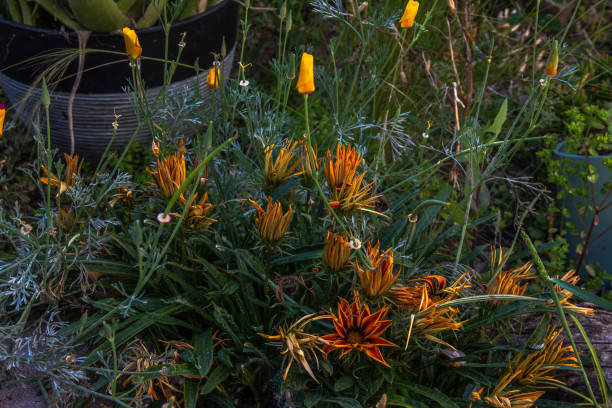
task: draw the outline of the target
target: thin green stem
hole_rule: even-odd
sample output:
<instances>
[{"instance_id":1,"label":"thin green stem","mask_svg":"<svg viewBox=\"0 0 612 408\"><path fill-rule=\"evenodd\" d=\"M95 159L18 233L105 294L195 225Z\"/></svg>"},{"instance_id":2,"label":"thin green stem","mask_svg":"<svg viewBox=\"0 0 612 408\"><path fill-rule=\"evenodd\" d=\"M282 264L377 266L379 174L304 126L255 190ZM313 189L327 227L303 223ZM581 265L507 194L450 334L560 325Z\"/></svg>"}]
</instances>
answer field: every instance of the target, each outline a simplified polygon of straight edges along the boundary
<instances>
[{"instance_id":1,"label":"thin green stem","mask_svg":"<svg viewBox=\"0 0 612 408\"><path fill-rule=\"evenodd\" d=\"M521 229L521 235L536 263L539 274L548 287L551 293L559 315L564 330L571 343L576 360L577 361L590 397L595 407L599 407L584 367L577 347L567 321L563 307L554 284L549 276L546 268L538 254L536 249L527 233Z\"/></svg>"}]
</instances>

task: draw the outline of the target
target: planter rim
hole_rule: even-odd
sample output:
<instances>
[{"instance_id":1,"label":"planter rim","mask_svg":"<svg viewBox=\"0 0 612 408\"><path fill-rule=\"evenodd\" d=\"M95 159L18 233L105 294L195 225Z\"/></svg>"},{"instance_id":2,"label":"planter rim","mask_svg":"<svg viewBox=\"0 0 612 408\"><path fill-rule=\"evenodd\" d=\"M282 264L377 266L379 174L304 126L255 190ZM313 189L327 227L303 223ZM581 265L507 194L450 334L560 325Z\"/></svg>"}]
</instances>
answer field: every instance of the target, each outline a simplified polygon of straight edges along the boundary
<instances>
[{"instance_id":1,"label":"planter rim","mask_svg":"<svg viewBox=\"0 0 612 408\"><path fill-rule=\"evenodd\" d=\"M0 17L0 24L7 25L43 34L59 34L63 32L56 29L43 28L20 23ZM189 18L177 21L172 24L173 28L176 28L189 23L198 18L201 18L206 15L214 13L217 9L222 7L226 3L235 0L221 0L218 4L208 9L203 13L197 14ZM163 25L156 25L151 27L143 29L135 30L138 33L149 33L163 30ZM101 36L116 35L112 32L92 32L91 36L96 37ZM65 32L71 37L76 37L76 32L71 30Z\"/></svg>"},{"instance_id":2,"label":"planter rim","mask_svg":"<svg viewBox=\"0 0 612 408\"><path fill-rule=\"evenodd\" d=\"M565 146L565 141L561 141L563 142L558 143L556 147L553 152L558 156L567 158L575 160L584 160L584 156L582 155L571 154L566 152L563 150ZM599 155L589 156L589 159L598 159L602 160L608 158L612 158L612 154L608 155Z\"/></svg>"}]
</instances>

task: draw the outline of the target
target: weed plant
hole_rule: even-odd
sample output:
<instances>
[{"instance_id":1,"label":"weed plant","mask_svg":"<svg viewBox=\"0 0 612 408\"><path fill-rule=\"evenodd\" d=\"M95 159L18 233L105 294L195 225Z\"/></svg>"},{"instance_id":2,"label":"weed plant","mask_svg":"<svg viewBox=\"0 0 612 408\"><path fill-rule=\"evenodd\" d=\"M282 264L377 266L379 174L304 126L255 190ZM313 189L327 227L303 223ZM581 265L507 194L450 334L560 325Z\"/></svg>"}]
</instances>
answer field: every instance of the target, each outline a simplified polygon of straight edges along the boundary
<instances>
[{"instance_id":1,"label":"weed plant","mask_svg":"<svg viewBox=\"0 0 612 408\"><path fill-rule=\"evenodd\" d=\"M196 95L144 100L137 61L131 60L134 106L152 136L152 146L105 153L98 163L83 163L77 156L61 155L51 147L48 126L35 129L37 157L23 171L38 190L36 205L23 206L14 196L2 201L0 220L0 303L3 314L0 347L3 375L38 375L52 405L81 407L94 400L115 406L332 407L479 407L561 406L548 400L561 387L588 406L608 406L609 388L593 346L580 355L567 319L585 335L579 320L593 318L594 309L574 303L576 298L612 310L612 304L579 288L573 271L553 277L522 225L544 193L541 187L504 171L518 150L542 139L536 134L546 110L552 84L565 78L563 73L544 75L544 65L557 40L561 45L577 14L573 13L565 31L542 42L538 34L539 0L530 12L536 20L534 36L514 34L514 14L493 21L477 14L496 6L451 1L421 4L412 28L399 26L405 5L397 1L375 4L319 0L278 4L275 55L263 69L249 60L253 13L262 12L247 0L241 19L242 36L236 75L193 67L214 91L206 103ZM500 215L490 206L501 182L524 201L513 200L514 222L499 239ZM555 377L563 369L585 378L585 390L573 390ZM515 56L506 44L522 42L520 78L506 63ZM596 374L597 384L589 383L584 362L586 355ZM49 94L43 82L42 108L48 119ZM179 60L166 63L167 87ZM500 81L511 82L509 95L499 95ZM187 126L197 130L193 138L184 137ZM331 37L324 41L315 26Z\"/></svg>"}]
</instances>

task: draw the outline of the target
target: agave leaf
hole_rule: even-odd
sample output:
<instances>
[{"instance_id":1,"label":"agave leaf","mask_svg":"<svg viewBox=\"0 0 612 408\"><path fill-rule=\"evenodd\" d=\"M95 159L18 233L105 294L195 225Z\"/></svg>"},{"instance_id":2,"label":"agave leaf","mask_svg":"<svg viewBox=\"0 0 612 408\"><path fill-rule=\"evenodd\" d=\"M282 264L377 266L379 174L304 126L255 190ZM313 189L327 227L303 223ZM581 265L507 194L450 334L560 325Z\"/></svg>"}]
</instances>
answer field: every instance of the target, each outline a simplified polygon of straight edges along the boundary
<instances>
[{"instance_id":1,"label":"agave leaf","mask_svg":"<svg viewBox=\"0 0 612 408\"><path fill-rule=\"evenodd\" d=\"M18 23L22 23L22 17L19 6L16 0L6 0L7 7L11 18L14 21Z\"/></svg>"},{"instance_id":2,"label":"agave leaf","mask_svg":"<svg viewBox=\"0 0 612 408\"><path fill-rule=\"evenodd\" d=\"M122 28L130 24L130 20L119 8L113 0L68 0L69 5L73 13L79 22L88 30L99 32L111 32Z\"/></svg>"},{"instance_id":3,"label":"agave leaf","mask_svg":"<svg viewBox=\"0 0 612 408\"><path fill-rule=\"evenodd\" d=\"M120 12L126 13L129 11L136 2L138 0L119 0L117 3L117 7L122 11Z\"/></svg>"},{"instance_id":4,"label":"agave leaf","mask_svg":"<svg viewBox=\"0 0 612 408\"><path fill-rule=\"evenodd\" d=\"M136 26L137 29L142 29L150 27L156 24L159 20L162 12L168 0L152 0L146 9L143 16L137 21Z\"/></svg>"},{"instance_id":5,"label":"agave leaf","mask_svg":"<svg viewBox=\"0 0 612 408\"><path fill-rule=\"evenodd\" d=\"M73 30L83 30L84 28L78 22L73 19L60 7L56 6L53 0L34 0L34 1L64 25L69 28Z\"/></svg>"}]
</instances>

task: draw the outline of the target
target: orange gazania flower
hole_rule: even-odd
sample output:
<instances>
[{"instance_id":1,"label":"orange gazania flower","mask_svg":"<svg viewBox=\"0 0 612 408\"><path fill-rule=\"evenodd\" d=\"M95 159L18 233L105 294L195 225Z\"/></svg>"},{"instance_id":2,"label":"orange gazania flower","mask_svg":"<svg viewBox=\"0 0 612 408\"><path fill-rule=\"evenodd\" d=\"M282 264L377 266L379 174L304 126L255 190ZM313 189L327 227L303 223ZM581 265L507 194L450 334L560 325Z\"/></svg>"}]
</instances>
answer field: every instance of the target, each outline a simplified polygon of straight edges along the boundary
<instances>
[{"instance_id":1,"label":"orange gazania flower","mask_svg":"<svg viewBox=\"0 0 612 408\"><path fill-rule=\"evenodd\" d=\"M155 169L146 168L147 172L153 177L155 182L166 198L170 199L178 190L186 178L186 165L184 156L185 150L181 140L181 144L177 153L169 156L156 159L157 164Z\"/></svg>"},{"instance_id":2,"label":"orange gazania flower","mask_svg":"<svg viewBox=\"0 0 612 408\"><path fill-rule=\"evenodd\" d=\"M594 309L586 307L581 307L573 304L568 301L573 295L570 291L563 289L558 285L555 285L555 290L559 293L561 300L562 307L566 309L582 315L591 316L595 315ZM577 284L580 278L579 276L575 274L575 270L569 270L564 276L559 279L573 285Z\"/></svg>"},{"instance_id":3,"label":"orange gazania flower","mask_svg":"<svg viewBox=\"0 0 612 408\"><path fill-rule=\"evenodd\" d=\"M301 171L296 171L300 165L300 161L292 151L295 149L298 143L287 140L283 143L274 159L272 157L275 145L274 144L266 146L264 150L265 154L265 179L267 184L273 187L277 187L290 178L301 174Z\"/></svg>"},{"instance_id":4,"label":"orange gazania flower","mask_svg":"<svg viewBox=\"0 0 612 408\"><path fill-rule=\"evenodd\" d=\"M58 196L64 192L75 183L74 176L79 174L84 160L79 161L79 155L70 156L64 152L64 157L66 164L64 171L64 180L60 181L55 175L49 172L45 165L41 165L45 177L39 178L42 183L54 186L59 187Z\"/></svg>"},{"instance_id":5,"label":"orange gazania flower","mask_svg":"<svg viewBox=\"0 0 612 408\"><path fill-rule=\"evenodd\" d=\"M400 26L403 28L408 28L412 27L419 8L419 2L413 0L409 0L409 1L406 5L404 12L400 20Z\"/></svg>"},{"instance_id":6,"label":"orange gazania flower","mask_svg":"<svg viewBox=\"0 0 612 408\"><path fill-rule=\"evenodd\" d=\"M207 216L210 211L214 208L213 204L207 202L208 198L208 194L207 191L199 201L195 202L198 193L196 193L189 204L187 204L187 200L182 197L180 199L182 203L188 205L188 211L187 209L186 219L190 227L205 226L209 226L216 221L216 220Z\"/></svg>"},{"instance_id":7,"label":"orange gazania flower","mask_svg":"<svg viewBox=\"0 0 612 408\"><path fill-rule=\"evenodd\" d=\"M393 254L390 247L382 254L379 249L379 241L374 247L369 242L366 251L373 269L365 267L362 269L357 263L355 266L359 275L362 288L366 295L370 297L378 297L384 295L396 281L400 272L393 276Z\"/></svg>"},{"instance_id":8,"label":"orange gazania flower","mask_svg":"<svg viewBox=\"0 0 612 408\"><path fill-rule=\"evenodd\" d=\"M255 220L258 228L261 238L270 244L275 244L283 238L289 226L292 215L292 209L290 204L288 211L283 214L282 204L278 201L272 202L272 197L268 197L267 202L267 206L265 210L255 202L249 199L249 201L253 206L257 210L258 214Z\"/></svg>"},{"instance_id":9,"label":"orange gazania flower","mask_svg":"<svg viewBox=\"0 0 612 408\"><path fill-rule=\"evenodd\" d=\"M350 245L347 239L346 233L339 234L333 233L328 231L324 246L324 262L333 272L337 272L345 267L350 255Z\"/></svg>"},{"instance_id":10,"label":"orange gazania flower","mask_svg":"<svg viewBox=\"0 0 612 408\"><path fill-rule=\"evenodd\" d=\"M340 143L337 145L335 161L328 149L327 153L327 161L324 167L325 177L333 198L331 202L333 208L346 213L358 210L372 212L376 214L381 214L371 209L379 196L368 197L373 187L374 183L362 186L365 173L358 175L356 173L358 165L362 162L361 154L356 152L356 148L348 146L344 147Z\"/></svg>"},{"instance_id":11,"label":"orange gazania flower","mask_svg":"<svg viewBox=\"0 0 612 408\"><path fill-rule=\"evenodd\" d=\"M289 325L284 325L277 327L279 335L270 335L258 333L261 336L273 341L272 345L282 348L281 354L285 356L283 360L283 366L287 366L284 371L283 380L285 380L293 363L300 364L317 383L319 382L314 375L307 359L309 355L315 360L318 367L318 360L315 351L323 352L321 345L325 343L320 336L307 333L305 331L306 326L315 320L331 318L329 315L321 315L309 314Z\"/></svg>"},{"instance_id":12,"label":"orange gazania flower","mask_svg":"<svg viewBox=\"0 0 612 408\"><path fill-rule=\"evenodd\" d=\"M0 103L0 138L2 138L3 132L3 127L6 114L6 105L1 103Z\"/></svg>"},{"instance_id":13,"label":"orange gazania flower","mask_svg":"<svg viewBox=\"0 0 612 408\"><path fill-rule=\"evenodd\" d=\"M523 295L528 285L527 281L537 278L536 275L531 271L532 263L525 263L527 264L513 270L501 271L496 275L491 284L487 289L486 294ZM495 300L491 302L497 306L510 302L505 300Z\"/></svg>"},{"instance_id":14,"label":"orange gazania flower","mask_svg":"<svg viewBox=\"0 0 612 408\"><path fill-rule=\"evenodd\" d=\"M138 37L135 31L127 27L123 27L123 33L126 51L126 54L133 59L137 59L141 55L142 51L139 41Z\"/></svg>"},{"instance_id":15,"label":"orange gazania flower","mask_svg":"<svg viewBox=\"0 0 612 408\"><path fill-rule=\"evenodd\" d=\"M370 312L370 307L366 304L362 304L356 295L354 301L351 305L343 298L339 299L337 316L332 313L331 316L336 332L321 337L330 344L324 345L324 358L326 358L328 353L334 350L342 350L340 357L344 356L353 350L364 351L367 356L380 363L390 368L390 366L384 359L379 348L381 346L399 347L398 346L381 337L382 333L392 324L392 320L383 320L388 311L388 307L384 307L374 313Z\"/></svg>"},{"instance_id":16,"label":"orange gazania flower","mask_svg":"<svg viewBox=\"0 0 612 408\"><path fill-rule=\"evenodd\" d=\"M296 89L302 94L309 94L315 91L314 77L313 70L313 55L305 52L302 55Z\"/></svg>"},{"instance_id":17,"label":"orange gazania flower","mask_svg":"<svg viewBox=\"0 0 612 408\"><path fill-rule=\"evenodd\" d=\"M415 313L423 311L430 307L433 303L429 297L429 294L426 286L422 285L408 286L399 284L393 286L389 291L389 297L396 306L401 309L409 309Z\"/></svg>"},{"instance_id":18,"label":"orange gazania flower","mask_svg":"<svg viewBox=\"0 0 612 408\"><path fill-rule=\"evenodd\" d=\"M335 201L339 201L340 196L339 193L345 186L353 184L356 176L357 167L362 162L361 153L356 152L355 147L347 146L343 146L339 142L336 149L336 156L334 161L329 150L327 152L327 161L324 168L325 176L333 197Z\"/></svg>"}]
</instances>

